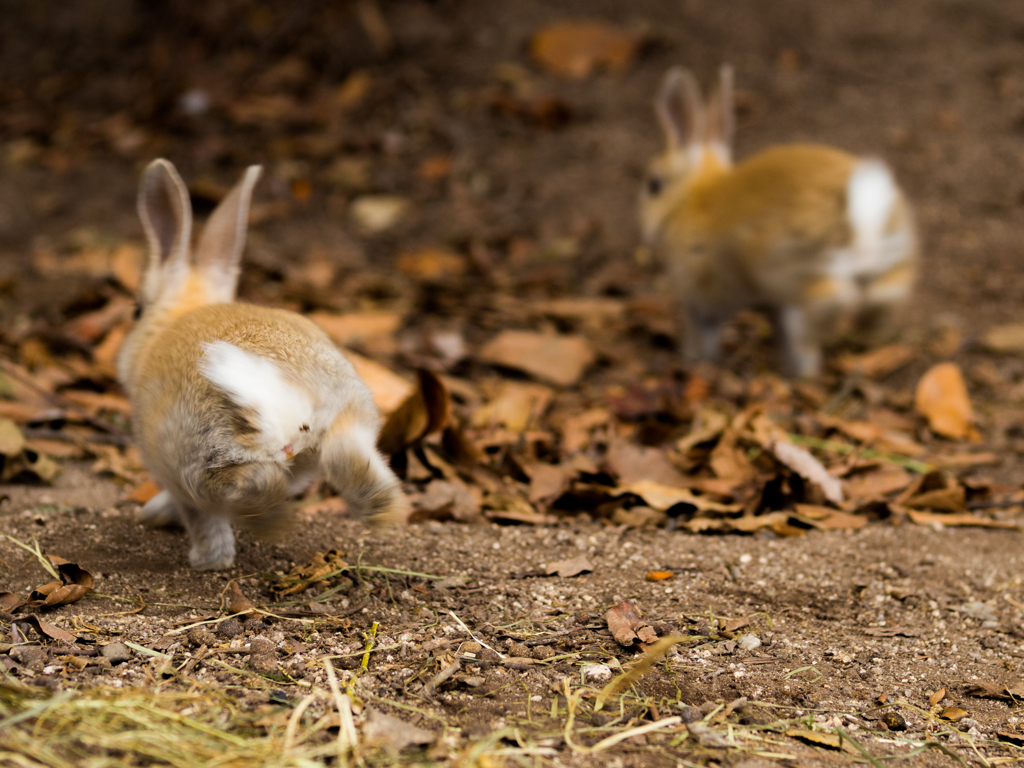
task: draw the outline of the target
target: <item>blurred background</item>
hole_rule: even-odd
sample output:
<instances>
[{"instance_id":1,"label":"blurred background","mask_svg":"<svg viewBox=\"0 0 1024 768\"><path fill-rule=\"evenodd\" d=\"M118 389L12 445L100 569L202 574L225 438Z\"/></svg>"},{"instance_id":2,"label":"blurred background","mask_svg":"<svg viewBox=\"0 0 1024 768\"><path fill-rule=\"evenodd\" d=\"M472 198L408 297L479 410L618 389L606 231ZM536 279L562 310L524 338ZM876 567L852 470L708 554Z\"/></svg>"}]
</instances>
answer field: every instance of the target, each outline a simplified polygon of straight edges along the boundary
<instances>
[{"instance_id":1,"label":"blurred background","mask_svg":"<svg viewBox=\"0 0 1024 768\"><path fill-rule=\"evenodd\" d=\"M262 163L240 295L345 321L333 325L334 339L395 369L423 366L473 379L488 369L475 353L500 330L514 327L585 335L585 362L603 385L680 372L671 316L637 232L635 208L642 168L663 143L651 103L665 69L682 63L708 84L723 61L736 67L739 159L773 143L809 139L886 159L916 207L923 240L924 275L904 335L920 372L930 359L977 353L966 371L973 385L1017 397L1024 362L1002 354L1022 346L1021 332L991 342L991 328L1018 320L1024 274L1017 268L1024 224L1024 6L992 0L857 0L827 7L807 0L575 2L516 0L495 5L447 0L350 0L342 2L139 2L108 0L29 4L3 0L0 36L0 351L61 387L77 379L100 391L112 386L113 358L131 313L143 243L134 201L139 171L157 155L172 159L189 185L196 214L206 215L249 163ZM728 367L745 377L773 367L765 319L741 315L729 339Z\"/></svg>"},{"instance_id":2,"label":"blurred background","mask_svg":"<svg viewBox=\"0 0 1024 768\"><path fill-rule=\"evenodd\" d=\"M345 2L133 2L126 0L24 3L4 0L0 40L0 286L6 342L18 343L26 315L58 321L69 291L89 291L97 266L70 285L76 253L141 238L132 202L139 171L154 156L170 157L190 184L198 213L206 212L248 163L263 163L268 173L259 186L244 294L260 300L341 304L408 293L402 277L481 278L510 291L545 294L634 292L635 194L641 167L662 142L651 109L651 98L666 67L683 63L708 83L720 62L731 62L738 72L738 158L779 141L815 140L886 158L915 203L925 239L920 322L953 324L968 333L1012 316L1024 279L1016 267L1024 192L1021 133L1024 129L1024 7L996 0L863 0L828 6L808 1L560 2L517 0L500 4L372 0ZM606 23L612 35L583 56L556 41L547 61L537 55L537 35L556 22ZM446 259L395 270L395 257L425 248L441 249ZM454 287L432 298L442 304L464 299Z\"/></svg>"}]
</instances>

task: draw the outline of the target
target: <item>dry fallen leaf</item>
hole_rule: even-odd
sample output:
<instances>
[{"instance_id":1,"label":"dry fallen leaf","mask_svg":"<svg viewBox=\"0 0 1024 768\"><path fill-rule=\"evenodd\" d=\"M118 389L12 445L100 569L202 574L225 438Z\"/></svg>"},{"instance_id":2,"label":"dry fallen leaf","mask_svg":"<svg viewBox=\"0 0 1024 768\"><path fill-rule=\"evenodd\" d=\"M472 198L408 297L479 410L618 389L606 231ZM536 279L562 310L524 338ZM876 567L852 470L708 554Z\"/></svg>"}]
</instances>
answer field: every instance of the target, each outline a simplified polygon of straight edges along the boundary
<instances>
[{"instance_id":1,"label":"dry fallen leaf","mask_svg":"<svg viewBox=\"0 0 1024 768\"><path fill-rule=\"evenodd\" d=\"M642 39L639 35L602 21L579 20L559 22L548 26L538 32L531 41L530 53L535 62L552 74L575 79L583 79L599 69L615 72L622 72L632 63Z\"/></svg>"},{"instance_id":2,"label":"dry fallen leaf","mask_svg":"<svg viewBox=\"0 0 1024 768\"><path fill-rule=\"evenodd\" d=\"M402 315L397 313L379 312L360 312L341 314L326 312L312 312L307 317L318 325L337 345L346 346L363 343L368 338L393 335L402 323Z\"/></svg>"},{"instance_id":3,"label":"dry fallen leaf","mask_svg":"<svg viewBox=\"0 0 1024 768\"><path fill-rule=\"evenodd\" d=\"M578 575L585 572L592 572L593 568L585 554L581 554L576 557L561 561L553 562L546 564L545 569L545 574L550 575L556 574L562 578L566 578Z\"/></svg>"},{"instance_id":4,"label":"dry fallen leaf","mask_svg":"<svg viewBox=\"0 0 1024 768\"><path fill-rule=\"evenodd\" d=\"M410 518L410 522L433 519L449 519L464 523L477 523L483 520L481 512L482 494L478 488L467 484L458 478L447 480L435 479L429 483L422 494L410 498L413 508Z\"/></svg>"},{"instance_id":5,"label":"dry fallen leaf","mask_svg":"<svg viewBox=\"0 0 1024 768\"><path fill-rule=\"evenodd\" d=\"M419 387L402 404L389 415L382 428L378 438L378 446L385 456L391 456L421 440L426 436L443 428L448 418L449 400L447 391L441 380L434 373L420 368L417 372Z\"/></svg>"},{"instance_id":6,"label":"dry fallen leaf","mask_svg":"<svg viewBox=\"0 0 1024 768\"><path fill-rule=\"evenodd\" d=\"M0 418L0 455L10 458L20 454L25 445L25 439L17 425L11 419L5 418Z\"/></svg>"},{"instance_id":7,"label":"dry fallen leaf","mask_svg":"<svg viewBox=\"0 0 1024 768\"><path fill-rule=\"evenodd\" d=\"M837 510L827 507L799 503L794 505L795 511L801 518L806 520L815 527L824 530L858 530L868 523L867 517Z\"/></svg>"},{"instance_id":8,"label":"dry fallen leaf","mask_svg":"<svg viewBox=\"0 0 1024 768\"><path fill-rule=\"evenodd\" d=\"M941 688L929 695L929 704L932 708L937 705L945 698L946 694L946 688Z\"/></svg>"},{"instance_id":9,"label":"dry fallen leaf","mask_svg":"<svg viewBox=\"0 0 1024 768\"><path fill-rule=\"evenodd\" d=\"M468 266L466 257L455 252L438 248L427 248L421 250L399 255L396 261L397 268L404 273L419 280L428 281L435 281L447 278L460 276L466 272Z\"/></svg>"},{"instance_id":10,"label":"dry fallen leaf","mask_svg":"<svg viewBox=\"0 0 1024 768\"><path fill-rule=\"evenodd\" d=\"M478 355L482 361L523 371L543 380L562 386L571 386L578 382L589 365L595 361L595 355L588 341L582 336L553 334L514 330L506 330L482 347Z\"/></svg>"},{"instance_id":11,"label":"dry fallen leaf","mask_svg":"<svg viewBox=\"0 0 1024 768\"><path fill-rule=\"evenodd\" d=\"M517 495L505 493L490 493L485 496L483 501L484 513L487 519L509 521L539 525L550 524L558 520L555 516L542 514L526 500Z\"/></svg>"},{"instance_id":12,"label":"dry fallen leaf","mask_svg":"<svg viewBox=\"0 0 1024 768\"><path fill-rule=\"evenodd\" d=\"M227 612L230 614L244 614L251 613L254 609L254 605L242 592L236 581L232 581L229 585L229 590L227 606Z\"/></svg>"},{"instance_id":13,"label":"dry fallen leaf","mask_svg":"<svg viewBox=\"0 0 1024 768\"><path fill-rule=\"evenodd\" d=\"M530 478L529 501L535 504L551 500L562 494L569 486L575 471L570 467L538 462L525 468Z\"/></svg>"},{"instance_id":14,"label":"dry fallen leaf","mask_svg":"<svg viewBox=\"0 0 1024 768\"><path fill-rule=\"evenodd\" d=\"M650 644L658 640L657 633L646 623L635 604L630 601L624 601L605 612L605 618L609 629L618 643L624 646L631 646L638 642Z\"/></svg>"},{"instance_id":15,"label":"dry fallen leaf","mask_svg":"<svg viewBox=\"0 0 1024 768\"><path fill-rule=\"evenodd\" d=\"M850 499L856 501L874 500L903 489L910 485L913 479L910 473L900 467L892 466L885 466L874 472L853 475L845 478L845 489Z\"/></svg>"},{"instance_id":16,"label":"dry fallen leaf","mask_svg":"<svg viewBox=\"0 0 1024 768\"><path fill-rule=\"evenodd\" d=\"M78 638L77 636L64 630L57 626L44 621L34 614L24 616L17 616L15 620L12 624L27 624L35 629L39 635L40 634L67 645L72 646L77 642Z\"/></svg>"},{"instance_id":17,"label":"dry fallen leaf","mask_svg":"<svg viewBox=\"0 0 1024 768\"><path fill-rule=\"evenodd\" d=\"M7 591L0 591L0 611L10 612L16 607L22 605L24 601L15 594L15 593Z\"/></svg>"},{"instance_id":18,"label":"dry fallen leaf","mask_svg":"<svg viewBox=\"0 0 1024 768\"><path fill-rule=\"evenodd\" d=\"M123 497L124 499L144 504L150 500L160 492L160 488L153 480L149 479L139 485Z\"/></svg>"},{"instance_id":19,"label":"dry fallen leaf","mask_svg":"<svg viewBox=\"0 0 1024 768\"><path fill-rule=\"evenodd\" d=\"M477 428L489 428L503 426L517 435L539 420L550 404L554 396L553 390L543 385L512 381L502 381L494 394L485 405L477 410L472 416L471 425Z\"/></svg>"},{"instance_id":20,"label":"dry fallen leaf","mask_svg":"<svg viewBox=\"0 0 1024 768\"><path fill-rule=\"evenodd\" d=\"M966 491L963 485L950 478L943 478L945 484L941 487L916 493L905 499L900 498L903 505L916 509L928 509L946 512L963 512L966 508Z\"/></svg>"},{"instance_id":21,"label":"dry fallen leaf","mask_svg":"<svg viewBox=\"0 0 1024 768\"><path fill-rule=\"evenodd\" d=\"M1020 530L1021 524L1013 521L995 520L976 516L969 513L952 514L932 513L918 510L908 509L907 514L914 523L925 525L938 525L956 527L981 527Z\"/></svg>"},{"instance_id":22,"label":"dry fallen leaf","mask_svg":"<svg viewBox=\"0 0 1024 768\"><path fill-rule=\"evenodd\" d=\"M1000 353L1019 353L1024 352L1024 323L1013 323L995 326L986 331L981 338L982 345L990 351Z\"/></svg>"},{"instance_id":23,"label":"dry fallen leaf","mask_svg":"<svg viewBox=\"0 0 1024 768\"><path fill-rule=\"evenodd\" d=\"M723 504L704 497L697 496L687 489L667 486L648 480L641 480L615 488L615 493L619 495L629 493L639 496L652 508L663 512L677 504L689 504L701 511L709 511L721 513L737 513L743 508L741 504Z\"/></svg>"},{"instance_id":24,"label":"dry fallen leaf","mask_svg":"<svg viewBox=\"0 0 1024 768\"><path fill-rule=\"evenodd\" d=\"M912 360L916 354L914 348L901 344L893 344L861 354L851 354L840 357L837 362L840 369L847 373L860 373L869 378L876 379L881 378L893 372Z\"/></svg>"},{"instance_id":25,"label":"dry fallen leaf","mask_svg":"<svg viewBox=\"0 0 1024 768\"><path fill-rule=\"evenodd\" d=\"M360 378L364 381L371 391L375 404L383 413L388 414L400 406L414 391L413 385L387 368L374 361L350 351L346 351L345 356L353 366Z\"/></svg>"},{"instance_id":26,"label":"dry fallen leaf","mask_svg":"<svg viewBox=\"0 0 1024 768\"><path fill-rule=\"evenodd\" d=\"M817 731L801 728L791 728L785 731L785 735L795 738L815 746L844 751L851 754L860 754L850 741L842 738L839 734L821 731Z\"/></svg>"},{"instance_id":27,"label":"dry fallen leaf","mask_svg":"<svg viewBox=\"0 0 1024 768\"><path fill-rule=\"evenodd\" d=\"M970 716L967 711L957 707L945 707L938 716L945 720L956 722Z\"/></svg>"},{"instance_id":28,"label":"dry fallen leaf","mask_svg":"<svg viewBox=\"0 0 1024 768\"><path fill-rule=\"evenodd\" d=\"M924 374L918 383L915 394L915 409L926 417L932 430L940 435L954 439L962 439L972 434L974 416L966 385L960 367L954 363L948 362L935 365Z\"/></svg>"},{"instance_id":29,"label":"dry fallen leaf","mask_svg":"<svg viewBox=\"0 0 1024 768\"><path fill-rule=\"evenodd\" d=\"M618 479L619 483L625 485L638 481L646 480L672 487L677 487L686 483L686 478L676 469L663 450L654 447L642 446L616 438L609 441L603 467Z\"/></svg>"},{"instance_id":30,"label":"dry fallen leaf","mask_svg":"<svg viewBox=\"0 0 1024 768\"><path fill-rule=\"evenodd\" d=\"M348 567L341 552L335 549L316 553L309 562L292 568L287 575L278 576L278 582L273 588L282 596L302 592L311 585L342 571Z\"/></svg>"}]
</instances>

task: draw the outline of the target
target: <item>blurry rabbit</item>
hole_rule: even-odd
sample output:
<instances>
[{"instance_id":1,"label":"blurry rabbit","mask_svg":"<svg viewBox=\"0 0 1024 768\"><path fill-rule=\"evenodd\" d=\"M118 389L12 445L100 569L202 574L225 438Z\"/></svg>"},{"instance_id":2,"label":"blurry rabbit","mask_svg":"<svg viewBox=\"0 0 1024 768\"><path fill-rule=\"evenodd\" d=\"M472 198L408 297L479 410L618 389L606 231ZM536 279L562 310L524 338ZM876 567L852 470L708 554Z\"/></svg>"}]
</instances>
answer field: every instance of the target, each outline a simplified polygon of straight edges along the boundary
<instances>
[{"instance_id":1,"label":"blurry rabbit","mask_svg":"<svg viewBox=\"0 0 1024 768\"><path fill-rule=\"evenodd\" d=\"M164 490L143 506L139 519L154 525L180 522L189 533L191 567L202 571L232 567L235 551L232 521L266 534L281 526L291 498L310 484L318 468L342 495L353 512L383 519L403 519L407 504L398 480L374 445L381 420L369 390L327 336L309 320L292 312L233 302L246 235L250 199L261 168L252 165L210 217L193 256L190 247L192 216L188 192L170 161L158 159L145 168L137 204L150 249L140 292L140 316L119 353L118 372L132 403L135 434L145 465Z\"/></svg>"},{"instance_id":2,"label":"blurry rabbit","mask_svg":"<svg viewBox=\"0 0 1024 768\"><path fill-rule=\"evenodd\" d=\"M733 112L732 70L722 67L719 88L705 109L697 82L691 72L677 68L668 71L656 100L656 112L667 138L667 149L650 163L641 196L640 211L644 238L660 254L679 308L686 357L691 361L717 358L722 326L739 309L762 307L771 310L791 374L808 377L821 371L821 344L862 329L874 335L891 330L896 312L910 294L917 272L917 239L911 210L887 166L878 159L862 159L828 146L796 144L773 147L732 166Z\"/></svg>"}]
</instances>

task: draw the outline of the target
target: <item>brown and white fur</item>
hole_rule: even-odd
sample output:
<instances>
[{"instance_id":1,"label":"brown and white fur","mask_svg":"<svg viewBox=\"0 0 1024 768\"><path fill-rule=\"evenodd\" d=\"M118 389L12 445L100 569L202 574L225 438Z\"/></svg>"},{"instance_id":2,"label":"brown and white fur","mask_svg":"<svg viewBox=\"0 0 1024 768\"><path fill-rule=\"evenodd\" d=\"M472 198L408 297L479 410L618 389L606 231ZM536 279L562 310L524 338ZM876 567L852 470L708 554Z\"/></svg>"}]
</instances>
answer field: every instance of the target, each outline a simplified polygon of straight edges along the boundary
<instances>
[{"instance_id":1,"label":"brown and white fur","mask_svg":"<svg viewBox=\"0 0 1024 768\"><path fill-rule=\"evenodd\" d=\"M667 138L667 149L650 163L639 207L644 238L663 259L679 309L686 357L691 361L718 357L722 325L738 310L761 307L772 311L791 374L813 376L821 370L822 344L867 331L869 342L892 330L895 316L911 292L917 273L917 236L910 208L887 166L881 160L860 158L833 147L804 144L783 145L765 150L736 165L732 165L733 107L731 68L722 67L719 88L705 109L695 77L686 69L669 70L656 100L656 111Z\"/></svg>"},{"instance_id":2,"label":"brown and white fur","mask_svg":"<svg viewBox=\"0 0 1024 768\"><path fill-rule=\"evenodd\" d=\"M145 464L163 491L145 505L139 518L152 525L183 523L190 540L189 562L197 571L230 568L236 558L232 521L263 534L280 528L292 497L306 488L320 469L355 513L383 519L402 519L408 506L399 482L375 446L380 420L370 392L346 358L316 325L296 313L234 302L251 196L261 168L251 166L210 217L193 255L190 248L192 216L188 192L170 161L159 159L147 166L140 184L138 208L150 249L139 296L141 313L119 354L118 371L132 404L134 431Z\"/></svg>"}]
</instances>

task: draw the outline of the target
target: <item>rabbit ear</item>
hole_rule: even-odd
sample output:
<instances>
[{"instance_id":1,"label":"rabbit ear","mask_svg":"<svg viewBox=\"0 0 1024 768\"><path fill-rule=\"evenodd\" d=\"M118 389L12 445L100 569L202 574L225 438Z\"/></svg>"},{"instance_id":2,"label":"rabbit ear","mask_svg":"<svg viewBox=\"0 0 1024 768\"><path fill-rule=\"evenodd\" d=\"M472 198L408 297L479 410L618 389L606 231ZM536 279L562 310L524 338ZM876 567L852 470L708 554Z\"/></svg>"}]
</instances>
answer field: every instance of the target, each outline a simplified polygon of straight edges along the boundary
<instances>
[{"instance_id":1,"label":"rabbit ear","mask_svg":"<svg viewBox=\"0 0 1024 768\"><path fill-rule=\"evenodd\" d=\"M731 162L732 150L735 128L735 119L733 95L733 71L731 65L724 65L720 68L719 87L712 95L709 101L706 131L706 142L715 145L715 149L721 153L724 161Z\"/></svg>"},{"instance_id":2,"label":"rabbit ear","mask_svg":"<svg viewBox=\"0 0 1024 768\"><path fill-rule=\"evenodd\" d=\"M701 141L704 133L705 113L698 84L693 74L688 70L681 68L673 68L666 74L655 103L656 112L664 130L670 150L679 150Z\"/></svg>"},{"instance_id":3,"label":"rabbit ear","mask_svg":"<svg viewBox=\"0 0 1024 768\"><path fill-rule=\"evenodd\" d=\"M236 186L226 196L211 215L200 238L195 254L195 264L214 300L227 302L233 300L240 269L239 265L246 239L250 204L254 186L261 173L261 166L250 166Z\"/></svg>"},{"instance_id":4,"label":"rabbit ear","mask_svg":"<svg viewBox=\"0 0 1024 768\"><path fill-rule=\"evenodd\" d=\"M192 214L188 191L172 163L164 159L157 159L148 165L143 174L138 195L138 212L150 246L150 252L148 270L156 270L171 261L184 261L187 256L191 232Z\"/></svg>"}]
</instances>

